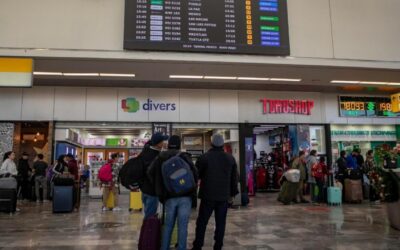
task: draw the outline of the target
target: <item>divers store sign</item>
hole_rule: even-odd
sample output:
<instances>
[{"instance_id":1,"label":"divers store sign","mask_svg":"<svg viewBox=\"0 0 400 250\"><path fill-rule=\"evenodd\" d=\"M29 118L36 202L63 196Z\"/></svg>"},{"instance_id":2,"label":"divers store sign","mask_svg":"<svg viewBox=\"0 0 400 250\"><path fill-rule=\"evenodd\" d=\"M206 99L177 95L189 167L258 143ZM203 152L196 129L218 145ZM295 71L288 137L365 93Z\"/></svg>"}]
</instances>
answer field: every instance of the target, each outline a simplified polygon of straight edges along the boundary
<instances>
[{"instance_id":1,"label":"divers store sign","mask_svg":"<svg viewBox=\"0 0 400 250\"><path fill-rule=\"evenodd\" d=\"M121 107L124 112L131 113L135 113L141 110L147 111L149 112L153 111L154 112L173 111L177 110L177 104L175 103L170 103L158 102L153 100L149 98L144 102L140 102L137 98L133 97L129 97L125 99L122 99L121 103Z\"/></svg>"},{"instance_id":2,"label":"divers store sign","mask_svg":"<svg viewBox=\"0 0 400 250\"><path fill-rule=\"evenodd\" d=\"M287 114L306 115L310 116L314 107L314 101L312 100L296 100L292 99L284 100L278 100L262 98L260 101L262 105L263 110L263 114Z\"/></svg>"}]
</instances>

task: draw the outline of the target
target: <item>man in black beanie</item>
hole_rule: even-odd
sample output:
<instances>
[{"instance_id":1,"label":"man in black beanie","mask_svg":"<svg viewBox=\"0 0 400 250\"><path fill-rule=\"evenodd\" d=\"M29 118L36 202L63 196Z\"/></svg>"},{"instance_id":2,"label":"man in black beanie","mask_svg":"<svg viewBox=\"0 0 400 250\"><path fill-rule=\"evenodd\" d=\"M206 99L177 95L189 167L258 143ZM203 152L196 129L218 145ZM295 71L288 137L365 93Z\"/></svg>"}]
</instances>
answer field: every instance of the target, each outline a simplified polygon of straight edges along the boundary
<instances>
[{"instance_id":1,"label":"man in black beanie","mask_svg":"<svg viewBox=\"0 0 400 250\"><path fill-rule=\"evenodd\" d=\"M225 153L223 149L224 140L221 134L214 134L212 137L212 148L206 153L201 156L196 163L199 174L199 178L201 181L199 193L199 197L201 201L199 212L196 224L196 235L192 249L199 250L203 248L206 228L210 217L214 211L215 214L216 226L214 236L214 249L217 250L222 249L226 223L226 219L228 207L228 201L238 193L237 185L238 183L238 175L236 162L232 155Z\"/></svg>"},{"instance_id":2,"label":"man in black beanie","mask_svg":"<svg viewBox=\"0 0 400 250\"><path fill-rule=\"evenodd\" d=\"M191 159L189 154L180 152L181 141L179 136L175 135L169 138L168 143L168 150L160 153L150 166L147 173L149 178L153 185L160 202L164 204L165 212L165 217L162 241L161 250L166 250L170 249L171 236L176 220L178 228L178 244L177 249L180 250L186 249L187 245L187 231L192 205L192 197L197 189L197 171Z\"/></svg>"}]
</instances>

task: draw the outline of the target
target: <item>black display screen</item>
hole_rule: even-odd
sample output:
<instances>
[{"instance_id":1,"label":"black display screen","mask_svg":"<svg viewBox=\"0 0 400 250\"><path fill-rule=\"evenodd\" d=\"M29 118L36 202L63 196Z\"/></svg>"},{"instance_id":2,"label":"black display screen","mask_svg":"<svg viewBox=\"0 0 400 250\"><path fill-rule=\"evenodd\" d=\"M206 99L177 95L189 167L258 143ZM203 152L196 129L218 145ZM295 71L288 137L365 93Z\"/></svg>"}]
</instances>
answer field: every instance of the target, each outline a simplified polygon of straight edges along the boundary
<instances>
[{"instance_id":1,"label":"black display screen","mask_svg":"<svg viewBox=\"0 0 400 250\"><path fill-rule=\"evenodd\" d=\"M125 0L125 26L124 49L147 50L180 51L211 52L253 54L278 55L290 55L288 30L287 7L286 0Z\"/></svg>"}]
</instances>

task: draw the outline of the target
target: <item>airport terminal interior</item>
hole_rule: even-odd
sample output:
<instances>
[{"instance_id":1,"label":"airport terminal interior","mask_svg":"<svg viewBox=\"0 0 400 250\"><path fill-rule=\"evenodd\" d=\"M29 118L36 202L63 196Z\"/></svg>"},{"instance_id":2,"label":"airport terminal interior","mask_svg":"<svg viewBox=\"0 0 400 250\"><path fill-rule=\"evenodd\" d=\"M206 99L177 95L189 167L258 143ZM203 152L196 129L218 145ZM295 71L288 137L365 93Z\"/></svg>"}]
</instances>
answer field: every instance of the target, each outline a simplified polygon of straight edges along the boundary
<instances>
[{"instance_id":1,"label":"airport terminal interior","mask_svg":"<svg viewBox=\"0 0 400 250\"><path fill-rule=\"evenodd\" d=\"M0 249L71 250L76 249L205 250L290 250L400 250L400 28L400 0L76 0L0 0ZM206 225L205 242L202 248L203 229Z\"/></svg>"}]
</instances>

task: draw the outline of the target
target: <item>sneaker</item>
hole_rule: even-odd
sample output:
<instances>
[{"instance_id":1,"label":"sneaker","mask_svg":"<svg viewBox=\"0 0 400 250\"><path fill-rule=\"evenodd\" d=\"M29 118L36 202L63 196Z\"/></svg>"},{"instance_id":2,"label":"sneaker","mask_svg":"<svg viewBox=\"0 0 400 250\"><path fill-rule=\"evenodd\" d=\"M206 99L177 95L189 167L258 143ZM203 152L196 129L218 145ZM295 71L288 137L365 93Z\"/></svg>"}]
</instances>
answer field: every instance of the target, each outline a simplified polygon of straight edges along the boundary
<instances>
[{"instance_id":1,"label":"sneaker","mask_svg":"<svg viewBox=\"0 0 400 250\"><path fill-rule=\"evenodd\" d=\"M102 211L108 211L108 208L104 207L102 207Z\"/></svg>"},{"instance_id":2,"label":"sneaker","mask_svg":"<svg viewBox=\"0 0 400 250\"><path fill-rule=\"evenodd\" d=\"M50 201L46 199L47 200L43 200L43 203L48 203Z\"/></svg>"},{"instance_id":3,"label":"sneaker","mask_svg":"<svg viewBox=\"0 0 400 250\"><path fill-rule=\"evenodd\" d=\"M304 199L305 200L301 200L301 203L311 203L309 201Z\"/></svg>"},{"instance_id":4,"label":"sneaker","mask_svg":"<svg viewBox=\"0 0 400 250\"><path fill-rule=\"evenodd\" d=\"M18 208L16 208L16 212L19 212L22 211Z\"/></svg>"},{"instance_id":5,"label":"sneaker","mask_svg":"<svg viewBox=\"0 0 400 250\"><path fill-rule=\"evenodd\" d=\"M121 208L119 207L115 207L115 209L114 207L112 211L121 211Z\"/></svg>"}]
</instances>

